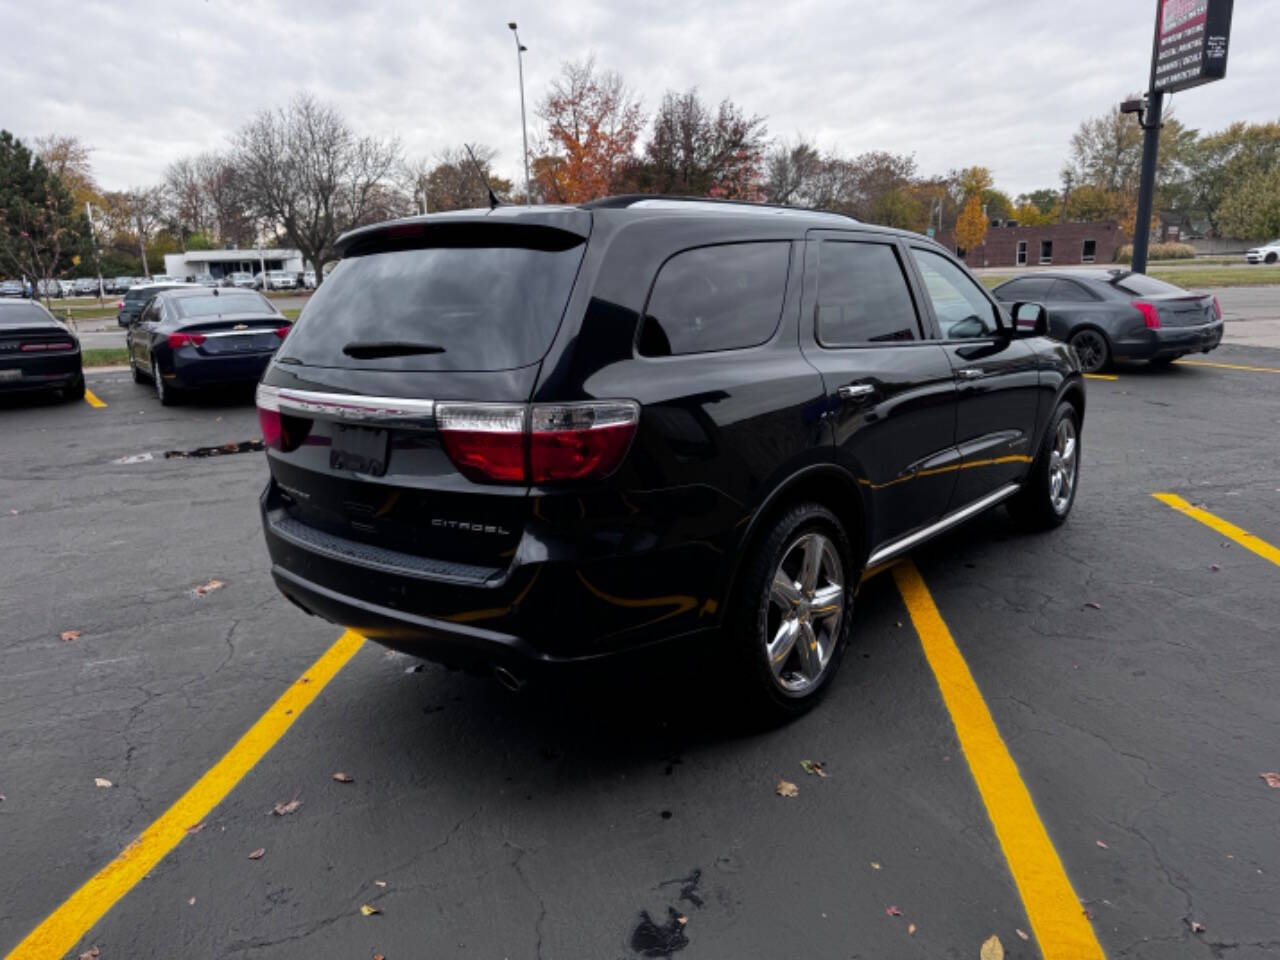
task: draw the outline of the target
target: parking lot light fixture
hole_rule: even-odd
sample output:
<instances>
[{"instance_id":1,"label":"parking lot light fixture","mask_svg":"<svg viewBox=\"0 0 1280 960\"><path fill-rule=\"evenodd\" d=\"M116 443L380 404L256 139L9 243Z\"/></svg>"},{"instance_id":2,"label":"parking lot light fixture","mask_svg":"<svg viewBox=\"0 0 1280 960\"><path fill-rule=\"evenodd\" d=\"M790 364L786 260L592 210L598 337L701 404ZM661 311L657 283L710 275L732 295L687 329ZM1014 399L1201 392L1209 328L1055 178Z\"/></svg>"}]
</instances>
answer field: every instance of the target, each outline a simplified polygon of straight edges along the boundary
<instances>
[{"instance_id":1,"label":"parking lot light fixture","mask_svg":"<svg viewBox=\"0 0 1280 960\"><path fill-rule=\"evenodd\" d=\"M523 152L525 179L525 189L526 205L531 205L530 182L529 169L526 113L523 75L522 54L528 50L519 40L516 22L509 22L508 27L512 32L517 48L518 71L520 91L522 130Z\"/></svg>"}]
</instances>

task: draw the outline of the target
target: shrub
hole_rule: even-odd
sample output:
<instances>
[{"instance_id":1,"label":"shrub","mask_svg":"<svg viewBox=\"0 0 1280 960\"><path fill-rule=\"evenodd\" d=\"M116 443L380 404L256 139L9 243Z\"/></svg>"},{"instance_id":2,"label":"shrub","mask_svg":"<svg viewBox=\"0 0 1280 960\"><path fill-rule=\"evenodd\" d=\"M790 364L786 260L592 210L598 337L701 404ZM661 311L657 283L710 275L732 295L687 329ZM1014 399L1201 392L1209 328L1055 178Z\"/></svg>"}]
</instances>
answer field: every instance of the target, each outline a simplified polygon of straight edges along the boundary
<instances>
[{"instance_id":1,"label":"shrub","mask_svg":"<svg viewBox=\"0 0 1280 960\"><path fill-rule=\"evenodd\" d=\"M1189 244L1179 243L1154 243L1149 246L1148 256L1149 260L1182 259L1193 259L1196 255L1195 248ZM1115 255L1115 262L1125 264L1132 263L1132 244L1125 244L1118 248Z\"/></svg>"}]
</instances>

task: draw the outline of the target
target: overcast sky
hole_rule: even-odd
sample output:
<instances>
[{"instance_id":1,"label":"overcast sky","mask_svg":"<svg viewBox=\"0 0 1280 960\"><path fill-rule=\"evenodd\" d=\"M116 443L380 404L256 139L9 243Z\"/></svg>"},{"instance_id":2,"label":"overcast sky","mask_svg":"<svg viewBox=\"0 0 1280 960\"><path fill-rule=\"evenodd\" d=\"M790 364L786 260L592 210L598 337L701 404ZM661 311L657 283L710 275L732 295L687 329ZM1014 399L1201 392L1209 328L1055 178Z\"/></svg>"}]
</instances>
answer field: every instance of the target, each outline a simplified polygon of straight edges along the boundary
<instances>
[{"instance_id":1,"label":"overcast sky","mask_svg":"<svg viewBox=\"0 0 1280 960\"><path fill-rule=\"evenodd\" d=\"M274 3L238 0L0 0L0 21L10 42L0 62L0 126L25 138L53 132L75 135L93 147L96 175L107 190L153 183L175 157L224 146L228 134L260 108L282 104L302 88L337 104L358 131L399 136L410 155L429 155L467 140L497 148L497 169L520 181L520 112L514 43L505 23L519 21L532 138L536 105L563 60L595 55L600 65L620 71L651 109L667 88L697 87L708 101L729 97L749 112L766 115L770 135L793 139L799 132L849 154L876 149L915 154L922 174L981 163L993 169L997 186L1012 194L1057 183L1070 136L1078 123L1145 85L1156 4L1150 0L900 0L609 3L464 0ZM1227 79L1175 96L1176 115L1194 128L1217 129L1232 121L1280 120L1280 0L1237 0Z\"/></svg>"}]
</instances>

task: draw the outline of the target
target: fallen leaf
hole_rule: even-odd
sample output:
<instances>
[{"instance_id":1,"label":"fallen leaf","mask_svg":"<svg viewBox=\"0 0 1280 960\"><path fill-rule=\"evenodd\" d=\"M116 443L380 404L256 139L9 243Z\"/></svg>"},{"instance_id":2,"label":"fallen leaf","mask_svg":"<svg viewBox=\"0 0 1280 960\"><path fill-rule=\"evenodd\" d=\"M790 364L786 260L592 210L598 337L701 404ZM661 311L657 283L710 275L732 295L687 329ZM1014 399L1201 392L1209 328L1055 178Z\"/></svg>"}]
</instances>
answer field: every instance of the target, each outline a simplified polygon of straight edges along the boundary
<instances>
[{"instance_id":1,"label":"fallen leaf","mask_svg":"<svg viewBox=\"0 0 1280 960\"><path fill-rule=\"evenodd\" d=\"M373 960L385 960L385 956L381 954L376 954L373 956Z\"/></svg>"},{"instance_id":2,"label":"fallen leaf","mask_svg":"<svg viewBox=\"0 0 1280 960\"><path fill-rule=\"evenodd\" d=\"M94 781L96 787L103 788L108 788L113 787L113 783L108 779L100 777L95 777Z\"/></svg>"},{"instance_id":3,"label":"fallen leaf","mask_svg":"<svg viewBox=\"0 0 1280 960\"><path fill-rule=\"evenodd\" d=\"M1274 788L1280 788L1280 773L1274 772L1267 772L1260 775L1269 787Z\"/></svg>"},{"instance_id":4,"label":"fallen leaf","mask_svg":"<svg viewBox=\"0 0 1280 960\"><path fill-rule=\"evenodd\" d=\"M1215 572L1220 571L1221 567L1217 564L1213 564L1210 566L1210 570Z\"/></svg>"},{"instance_id":5,"label":"fallen leaf","mask_svg":"<svg viewBox=\"0 0 1280 960\"><path fill-rule=\"evenodd\" d=\"M350 783L354 782L354 778L343 772L339 771L334 773L332 776L332 780L342 783Z\"/></svg>"},{"instance_id":6,"label":"fallen leaf","mask_svg":"<svg viewBox=\"0 0 1280 960\"><path fill-rule=\"evenodd\" d=\"M1109 849L1108 845L1102 840L1099 839L1095 841L1096 846L1102 849Z\"/></svg>"},{"instance_id":7,"label":"fallen leaf","mask_svg":"<svg viewBox=\"0 0 1280 960\"><path fill-rule=\"evenodd\" d=\"M79 960L97 960L100 956L99 948L93 946L87 951L79 955Z\"/></svg>"},{"instance_id":8,"label":"fallen leaf","mask_svg":"<svg viewBox=\"0 0 1280 960\"><path fill-rule=\"evenodd\" d=\"M777 795L784 797L789 797L793 798L798 796L798 787L793 783L784 779L779 781L775 789Z\"/></svg>"},{"instance_id":9,"label":"fallen leaf","mask_svg":"<svg viewBox=\"0 0 1280 960\"><path fill-rule=\"evenodd\" d=\"M903 912L895 905L891 905L886 908L886 914L891 917L901 917Z\"/></svg>"},{"instance_id":10,"label":"fallen leaf","mask_svg":"<svg viewBox=\"0 0 1280 960\"><path fill-rule=\"evenodd\" d=\"M677 923L681 925L685 925L689 922L687 916L681 915L677 917Z\"/></svg>"},{"instance_id":11,"label":"fallen leaf","mask_svg":"<svg viewBox=\"0 0 1280 960\"><path fill-rule=\"evenodd\" d=\"M917 929L916 925L913 923L908 924L908 931L909 935L914 935Z\"/></svg>"},{"instance_id":12,"label":"fallen leaf","mask_svg":"<svg viewBox=\"0 0 1280 960\"><path fill-rule=\"evenodd\" d=\"M191 897L188 901L188 905L193 907L196 902L196 898L195 897Z\"/></svg>"},{"instance_id":13,"label":"fallen leaf","mask_svg":"<svg viewBox=\"0 0 1280 960\"><path fill-rule=\"evenodd\" d=\"M1086 601L1083 606L1085 607L1097 610L1101 610L1101 606L1099 603L1092 601Z\"/></svg>"},{"instance_id":14,"label":"fallen leaf","mask_svg":"<svg viewBox=\"0 0 1280 960\"><path fill-rule=\"evenodd\" d=\"M1022 940L1027 941L1030 939L1028 934L1019 928L1015 928L1016 933Z\"/></svg>"},{"instance_id":15,"label":"fallen leaf","mask_svg":"<svg viewBox=\"0 0 1280 960\"><path fill-rule=\"evenodd\" d=\"M875 870L879 870L883 867L879 862L871 861L870 866Z\"/></svg>"},{"instance_id":16,"label":"fallen leaf","mask_svg":"<svg viewBox=\"0 0 1280 960\"><path fill-rule=\"evenodd\" d=\"M71 642L77 640L81 637L81 631L77 630L68 630L62 632L60 635L60 640L64 642Z\"/></svg>"},{"instance_id":17,"label":"fallen leaf","mask_svg":"<svg viewBox=\"0 0 1280 960\"><path fill-rule=\"evenodd\" d=\"M187 835L195 835L202 831L206 827L206 822L202 821L186 829Z\"/></svg>"},{"instance_id":18,"label":"fallen leaf","mask_svg":"<svg viewBox=\"0 0 1280 960\"><path fill-rule=\"evenodd\" d=\"M1193 933L1205 933L1205 927L1197 921L1190 921L1190 928Z\"/></svg>"},{"instance_id":19,"label":"fallen leaf","mask_svg":"<svg viewBox=\"0 0 1280 960\"><path fill-rule=\"evenodd\" d=\"M1004 956L1004 949L997 935L993 935L983 942L980 951L980 960L1003 960Z\"/></svg>"},{"instance_id":20,"label":"fallen leaf","mask_svg":"<svg viewBox=\"0 0 1280 960\"><path fill-rule=\"evenodd\" d=\"M196 587L194 591L196 596L204 596L223 587L223 582L216 579L211 579L206 583Z\"/></svg>"},{"instance_id":21,"label":"fallen leaf","mask_svg":"<svg viewBox=\"0 0 1280 960\"><path fill-rule=\"evenodd\" d=\"M1082 914L1088 919L1093 920L1094 916L1091 910L1087 908L1082 910Z\"/></svg>"},{"instance_id":22,"label":"fallen leaf","mask_svg":"<svg viewBox=\"0 0 1280 960\"><path fill-rule=\"evenodd\" d=\"M801 763L802 768L806 774L819 776L821 779L827 776L823 768L823 763L807 760L802 760Z\"/></svg>"},{"instance_id":23,"label":"fallen leaf","mask_svg":"<svg viewBox=\"0 0 1280 960\"><path fill-rule=\"evenodd\" d=\"M366 917L381 913L380 908L367 904L363 904L360 908L361 914Z\"/></svg>"},{"instance_id":24,"label":"fallen leaf","mask_svg":"<svg viewBox=\"0 0 1280 960\"><path fill-rule=\"evenodd\" d=\"M283 816L291 814L299 808L301 801L296 797L287 802L280 802L275 804L271 812L275 815L279 816Z\"/></svg>"},{"instance_id":25,"label":"fallen leaf","mask_svg":"<svg viewBox=\"0 0 1280 960\"><path fill-rule=\"evenodd\" d=\"M248 859L255 860L261 859L265 854L265 848L257 848L248 855Z\"/></svg>"}]
</instances>

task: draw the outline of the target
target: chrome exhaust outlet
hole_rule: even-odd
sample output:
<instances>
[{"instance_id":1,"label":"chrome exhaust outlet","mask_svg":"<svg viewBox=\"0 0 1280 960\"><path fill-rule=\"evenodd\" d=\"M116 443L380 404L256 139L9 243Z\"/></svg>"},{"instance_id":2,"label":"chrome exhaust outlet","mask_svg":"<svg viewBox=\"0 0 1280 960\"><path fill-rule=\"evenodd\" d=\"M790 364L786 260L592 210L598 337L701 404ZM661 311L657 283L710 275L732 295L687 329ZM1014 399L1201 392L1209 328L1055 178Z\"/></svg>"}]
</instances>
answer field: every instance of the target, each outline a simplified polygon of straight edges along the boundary
<instances>
[{"instance_id":1,"label":"chrome exhaust outlet","mask_svg":"<svg viewBox=\"0 0 1280 960\"><path fill-rule=\"evenodd\" d=\"M493 670L494 678L505 688L512 692L517 693L521 692L526 686L526 681L501 665L494 665Z\"/></svg>"}]
</instances>

